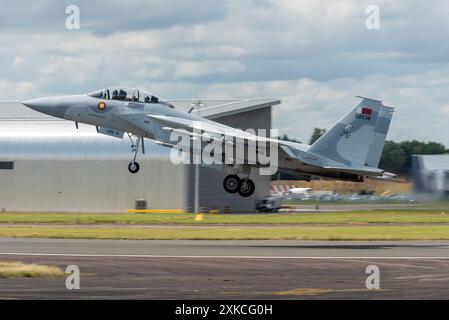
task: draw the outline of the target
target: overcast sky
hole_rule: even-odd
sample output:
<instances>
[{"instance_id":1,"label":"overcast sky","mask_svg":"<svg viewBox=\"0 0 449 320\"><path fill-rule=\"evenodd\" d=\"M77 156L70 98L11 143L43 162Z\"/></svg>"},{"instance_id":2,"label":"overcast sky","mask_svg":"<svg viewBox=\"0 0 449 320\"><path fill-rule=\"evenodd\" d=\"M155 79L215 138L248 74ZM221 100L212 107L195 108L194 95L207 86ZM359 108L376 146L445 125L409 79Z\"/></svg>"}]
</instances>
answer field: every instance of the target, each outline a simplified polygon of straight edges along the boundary
<instances>
[{"instance_id":1,"label":"overcast sky","mask_svg":"<svg viewBox=\"0 0 449 320\"><path fill-rule=\"evenodd\" d=\"M307 142L314 126L329 127L350 108L358 103L357 95L376 98L397 109L388 138L395 140L415 139L439 141L449 146L449 3L445 1L427 1L376 0L372 1L250 0L167 0L153 1L145 0L63 1L59 0L9 1L1 0L0 23L0 90L3 101L51 95L82 93L113 85L139 86L166 98L247 98L268 97L281 98L284 103L274 108L274 127L291 136ZM367 5L377 5L380 10L380 30L370 30L365 27ZM73 4L80 8L80 30L66 29L66 7Z\"/></svg>"}]
</instances>

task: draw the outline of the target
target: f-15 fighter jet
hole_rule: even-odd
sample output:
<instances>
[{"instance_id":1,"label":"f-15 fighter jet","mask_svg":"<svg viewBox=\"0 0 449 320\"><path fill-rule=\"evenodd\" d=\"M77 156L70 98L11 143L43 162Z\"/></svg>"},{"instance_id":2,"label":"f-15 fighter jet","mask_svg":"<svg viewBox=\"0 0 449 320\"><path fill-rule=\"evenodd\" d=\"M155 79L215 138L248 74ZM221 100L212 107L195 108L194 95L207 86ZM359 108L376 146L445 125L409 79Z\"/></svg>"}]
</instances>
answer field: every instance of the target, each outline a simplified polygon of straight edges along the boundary
<instances>
[{"instance_id":1,"label":"f-15 fighter jet","mask_svg":"<svg viewBox=\"0 0 449 320\"><path fill-rule=\"evenodd\" d=\"M134 155L128 166L129 173L138 173L139 165L136 160L139 150L145 153L144 138L150 139L159 144L173 148L179 148L179 141L173 141L173 132L187 137L194 142L206 137L221 145L235 147L238 141L242 141L246 151L252 148L260 152L259 145L254 146L253 142L257 140L270 145L270 154L277 154L276 169L295 174L308 181L314 177L361 182L367 177L380 177L385 173L378 166L394 108L384 106L381 101L362 97L360 103L345 115L312 145L290 142L267 137L262 137L203 118L194 112L177 109L173 104L148 92L134 88L112 87L87 94L41 98L28 100L22 103L30 108L48 115L72 121L96 126L97 132L122 139L127 134L130 138ZM222 166L231 168L234 172L226 176L223 182L224 189L230 193L237 193L245 197L250 196L255 190L254 182L249 178L256 168L267 167L259 161L248 163L245 153L238 158L235 154L229 157L223 153L217 156L224 160ZM200 149L190 149L191 154L201 151L204 145L200 142Z\"/></svg>"}]
</instances>

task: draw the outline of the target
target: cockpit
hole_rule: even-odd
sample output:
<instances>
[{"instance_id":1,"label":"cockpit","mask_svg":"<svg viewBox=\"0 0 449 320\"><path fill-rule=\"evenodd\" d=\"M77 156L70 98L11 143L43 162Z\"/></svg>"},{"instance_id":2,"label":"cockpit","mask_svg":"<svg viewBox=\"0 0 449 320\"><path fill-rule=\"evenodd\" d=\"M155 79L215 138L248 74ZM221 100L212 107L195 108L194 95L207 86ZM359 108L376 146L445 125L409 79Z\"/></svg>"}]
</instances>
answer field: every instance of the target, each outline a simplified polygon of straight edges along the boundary
<instances>
[{"instance_id":1,"label":"cockpit","mask_svg":"<svg viewBox=\"0 0 449 320\"><path fill-rule=\"evenodd\" d=\"M136 88L128 87L112 87L96 91L88 94L88 96L95 98L110 100L114 100L134 102L147 103L159 103L164 104L174 109L174 106L163 99L160 98L155 95L143 90L140 90Z\"/></svg>"}]
</instances>

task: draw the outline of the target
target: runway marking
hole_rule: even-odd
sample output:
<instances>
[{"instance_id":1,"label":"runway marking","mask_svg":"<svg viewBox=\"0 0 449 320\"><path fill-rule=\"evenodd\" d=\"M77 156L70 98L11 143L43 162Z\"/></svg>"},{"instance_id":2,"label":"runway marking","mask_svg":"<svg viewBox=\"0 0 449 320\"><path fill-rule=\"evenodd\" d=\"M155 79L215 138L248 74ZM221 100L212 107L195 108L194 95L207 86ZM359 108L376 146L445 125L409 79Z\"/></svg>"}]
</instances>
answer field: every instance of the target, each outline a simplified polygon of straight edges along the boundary
<instances>
[{"instance_id":1,"label":"runway marking","mask_svg":"<svg viewBox=\"0 0 449 320\"><path fill-rule=\"evenodd\" d=\"M164 255L132 254L94 254L72 253L16 253L9 252L5 253L0 253L0 255L19 256L56 256L79 257L102 257L135 258L179 258L202 259L276 259L347 259L374 259L393 260L395 259L412 260L434 259L439 260L449 260L449 256L405 256L401 257L383 256L362 256L358 257L350 256L325 256L321 257L313 256L253 256L219 255Z\"/></svg>"}]
</instances>

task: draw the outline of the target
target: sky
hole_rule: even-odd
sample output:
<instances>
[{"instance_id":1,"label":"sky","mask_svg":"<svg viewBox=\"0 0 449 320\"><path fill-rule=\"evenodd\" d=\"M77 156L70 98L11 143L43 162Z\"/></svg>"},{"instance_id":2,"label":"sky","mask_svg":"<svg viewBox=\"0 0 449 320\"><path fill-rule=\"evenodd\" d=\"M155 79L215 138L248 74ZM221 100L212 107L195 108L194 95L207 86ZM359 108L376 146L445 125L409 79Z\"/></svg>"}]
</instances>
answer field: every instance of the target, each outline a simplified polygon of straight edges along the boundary
<instances>
[{"instance_id":1,"label":"sky","mask_svg":"<svg viewBox=\"0 0 449 320\"><path fill-rule=\"evenodd\" d=\"M290 0L129 0L125 1L107 0L58 0L10 1L0 0L0 100L22 100L34 97L84 93L115 85L137 86L165 98L207 99L236 98L280 98L283 104L273 107L273 128L307 143L314 127L328 128L359 101L358 95L379 99L396 110L387 139L398 141L415 139L440 142L449 147L449 7L448 1L360 0L334 1ZM74 4L80 9L79 29L69 30L65 21L71 17L65 8ZM379 29L366 28L372 12L367 12L368 5L375 5L379 10Z\"/></svg>"}]
</instances>

